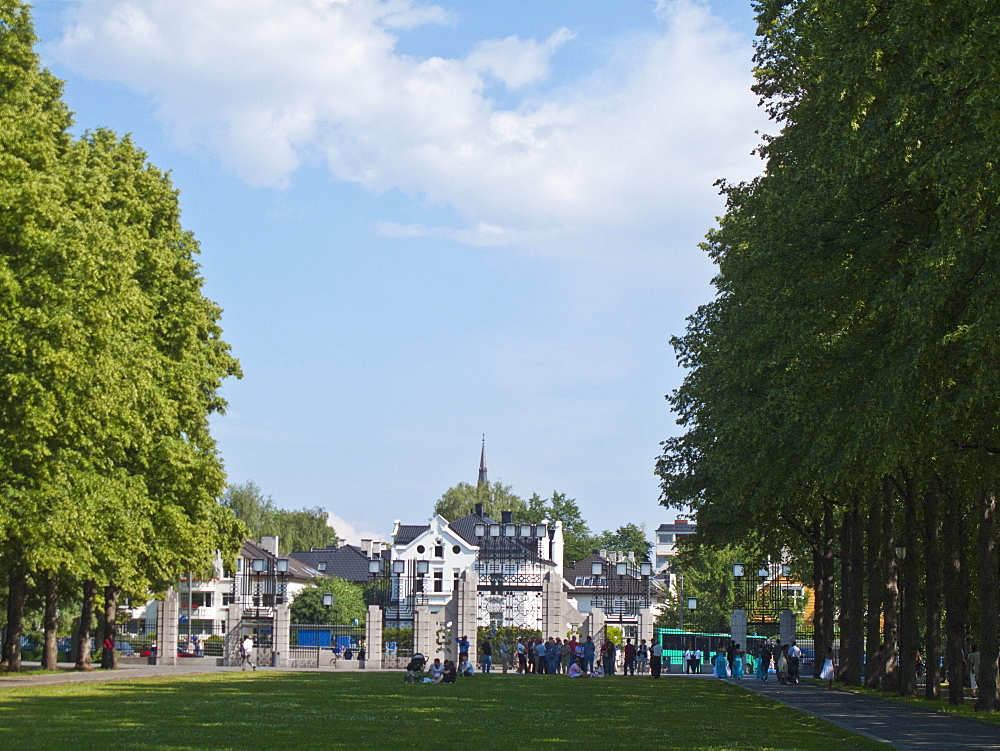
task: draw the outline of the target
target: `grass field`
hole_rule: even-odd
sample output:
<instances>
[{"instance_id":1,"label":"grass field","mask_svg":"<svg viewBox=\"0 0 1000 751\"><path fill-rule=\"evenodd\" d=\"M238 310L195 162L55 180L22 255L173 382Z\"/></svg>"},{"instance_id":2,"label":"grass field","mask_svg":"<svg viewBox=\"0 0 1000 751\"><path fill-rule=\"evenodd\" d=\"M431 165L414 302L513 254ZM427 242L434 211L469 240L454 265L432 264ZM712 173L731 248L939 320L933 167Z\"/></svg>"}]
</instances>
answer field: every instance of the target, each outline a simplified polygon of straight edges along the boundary
<instances>
[{"instance_id":1,"label":"grass field","mask_svg":"<svg viewBox=\"0 0 1000 751\"><path fill-rule=\"evenodd\" d=\"M515 749L555 746L584 749L685 748L867 749L884 747L719 681L684 679L570 679L560 676L479 676L453 684L406 684L398 673L284 673L260 672L0 689L0 749L34 749L233 749L422 748Z\"/></svg>"}]
</instances>

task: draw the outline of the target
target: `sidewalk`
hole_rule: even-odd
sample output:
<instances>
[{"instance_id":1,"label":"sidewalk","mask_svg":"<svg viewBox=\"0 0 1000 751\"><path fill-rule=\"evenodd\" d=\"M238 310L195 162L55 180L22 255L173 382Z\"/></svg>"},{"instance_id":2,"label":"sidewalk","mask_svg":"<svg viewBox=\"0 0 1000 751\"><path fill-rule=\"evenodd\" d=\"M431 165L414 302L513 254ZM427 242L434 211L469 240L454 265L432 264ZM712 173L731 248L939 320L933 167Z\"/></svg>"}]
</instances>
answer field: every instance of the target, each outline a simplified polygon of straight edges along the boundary
<instances>
[{"instance_id":1,"label":"sidewalk","mask_svg":"<svg viewBox=\"0 0 1000 751\"><path fill-rule=\"evenodd\" d=\"M751 677L738 681L731 681L742 688L772 699L792 708L899 749L918 749L922 751L953 751L958 748L967 749L1000 749L1000 725L969 718L913 707L895 701L833 689L806 682L795 685L781 685L777 680L761 681Z\"/></svg>"}]
</instances>

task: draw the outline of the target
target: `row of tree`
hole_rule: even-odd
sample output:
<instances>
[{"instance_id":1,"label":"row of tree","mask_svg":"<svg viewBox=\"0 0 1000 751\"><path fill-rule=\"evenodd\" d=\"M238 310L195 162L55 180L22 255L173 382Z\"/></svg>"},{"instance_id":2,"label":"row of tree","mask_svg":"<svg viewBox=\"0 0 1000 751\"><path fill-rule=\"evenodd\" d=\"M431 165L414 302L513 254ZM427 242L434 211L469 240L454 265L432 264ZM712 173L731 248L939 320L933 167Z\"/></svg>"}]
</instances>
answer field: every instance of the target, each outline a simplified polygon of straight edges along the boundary
<instances>
[{"instance_id":1,"label":"row of tree","mask_svg":"<svg viewBox=\"0 0 1000 751\"><path fill-rule=\"evenodd\" d=\"M715 300L699 308L674 346L688 376L669 400L686 432L665 442L659 466L664 504L695 507L703 544L743 541L762 555L793 551L815 587L817 649L840 632L842 678L856 683L867 651L868 680L877 679L879 646L885 643L885 688L913 693L917 651L922 647L929 670L927 696L936 696L943 648L952 702L961 701L963 654L975 640L982 653L978 709L997 710L998 598L997 509L1000 385L994 365L1000 353L997 147L1000 125L996 9L952 0L869 2L861 0L760 0L754 88L780 132L763 139L764 174L750 183L722 184L728 210L704 247L718 264Z\"/></svg>"},{"instance_id":2,"label":"row of tree","mask_svg":"<svg viewBox=\"0 0 1000 751\"><path fill-rule=\"evenodd\" d=\"M564 539L564 566L570 566L599 549L627 552L634 552L638 561L649 561L651 545L647 539L644 526L627 522L613 531L607 530L594 534L590 529L575 499L569 498L565 494L554 491L549 498L542 498L536 493L526 500L517 495L509 485L496 481L473 485L463 482L447 490L435 504L434 512L451 521L472 513L477 504L482 504L485 516L499 520L503 511L511 511L516 522L523 523L538 523L544 520L562 522Z\"/></svg>"},{"instance_id":3,"label":"row of tree","mask_svg":"<svg viewBox=\"0 0 1000 751\"><path fill-rule=\"evenodd\" d=\"M252 480L227 487L221 499L222 505L232 510L236 517L246 525L250 537L259 541L263 535L277 535L281 553L286 554L293 552L335 546L338 541L336 530L328 524L328 513L319 507L290 510L278 508L271 496L265 496L259 487Z\"/></svg>"},{"instance_id":4,"label":"row of tree","mask_svg":"<svg viewBox=\"0 0 1000 751\"><path fill-rule=\"evenodd\" d=\"M19 670L24 608L38 603L44 610L45 666L54 667L60 592L70 586L83 590L80 642L88 645L96 595L103 589L103 622L113 631L118 595L161 591L186 570L207 570L217 549L234 555L243 536L243 526L218 501L225 479L207 417L225 407L218 390L224 378L241 374L219 327L220 309L203 295L195 239L181 226L178 196L167 175L152 165L130 139L102 129L74 139L70 134L71 116L61 98L61 82L40 67L34 47L36 40L27 7L17 0L0 0L0 455L0 564L8 595L3 660L8 669ZM89 662L89 650L82 649L81 663Z\"/></svg>"}]
</instances>

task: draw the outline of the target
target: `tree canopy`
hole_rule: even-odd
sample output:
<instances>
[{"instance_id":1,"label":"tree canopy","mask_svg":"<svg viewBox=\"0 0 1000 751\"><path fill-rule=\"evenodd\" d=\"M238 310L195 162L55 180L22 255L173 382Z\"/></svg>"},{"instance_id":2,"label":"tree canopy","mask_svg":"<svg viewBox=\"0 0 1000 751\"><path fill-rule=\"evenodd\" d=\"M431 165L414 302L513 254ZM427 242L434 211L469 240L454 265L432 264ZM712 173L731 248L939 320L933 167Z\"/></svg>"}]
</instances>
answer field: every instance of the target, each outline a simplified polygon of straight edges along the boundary
<instances>
[{"instance_id":1,"label":"tree canopy","mask_svg":"<svg viewBox=\"0 0 1000 751\"><path fill-rule=\"evenodd\" d=\"M245 524L251 536L259 540L262 535L277 535L280 549L284 554L335 545L338 539L335 529L328 525L328 513L319 507L290 510L278 508L270 496L265 496L253 480L227 487L222 497L222 505L232 510L237 518Z\"/></svg>"}]
</instances>

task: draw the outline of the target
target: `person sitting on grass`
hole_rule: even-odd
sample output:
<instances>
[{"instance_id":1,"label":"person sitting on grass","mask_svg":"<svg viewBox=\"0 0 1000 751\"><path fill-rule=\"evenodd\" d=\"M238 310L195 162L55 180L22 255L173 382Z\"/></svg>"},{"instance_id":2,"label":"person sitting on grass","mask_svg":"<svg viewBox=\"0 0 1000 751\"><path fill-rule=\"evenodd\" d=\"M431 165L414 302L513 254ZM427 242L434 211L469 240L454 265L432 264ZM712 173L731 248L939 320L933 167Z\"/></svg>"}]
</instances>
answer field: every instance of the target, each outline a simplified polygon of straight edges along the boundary
<instances>
[{"instance_id":1,"label":"person sitting on grass","mask_svg":"<svg viewBox=\"0 0 1000 751\"><path fill-rule=\"evenodd\" d=\"M432 681L436 683L440 683L443 680L444 668L439 658L435 658L433 662L428 669L428 674Z\"/></svg>"},{"instance_id":2,"label":"person sitting on grass","mask_svg":"<svg viewBox=\"0 0 1000 751\"><path fill-rule=\"evenodd\" d=\"M570 666L568 670L568 676L571 678L576 677L580 677L585 675L582 669L577 661L574 661Z\"/></svg>"},{"instance_id":3,"label":"person sitting on grass","mask_svg":"<svg viewBox=\"0 0 1000 751\"><path fill-rule=\"evenodd\" d=\"M442 680L441 682L450 683L455 683L456 681L457 672L454 661L449 660L445 660L443 669Z\"/></svg>"},{"instance_id":4,"label":"person sitting on grass","mask_svg":"<svg viewBox=\"0 0 1000 751\"><path fill-rule=\"evenodd\" d=\"M458 674L464 677L472 677L475 673L474 667L470 661L467 659L458 667Z\"/></svg>"}]
</instances>

